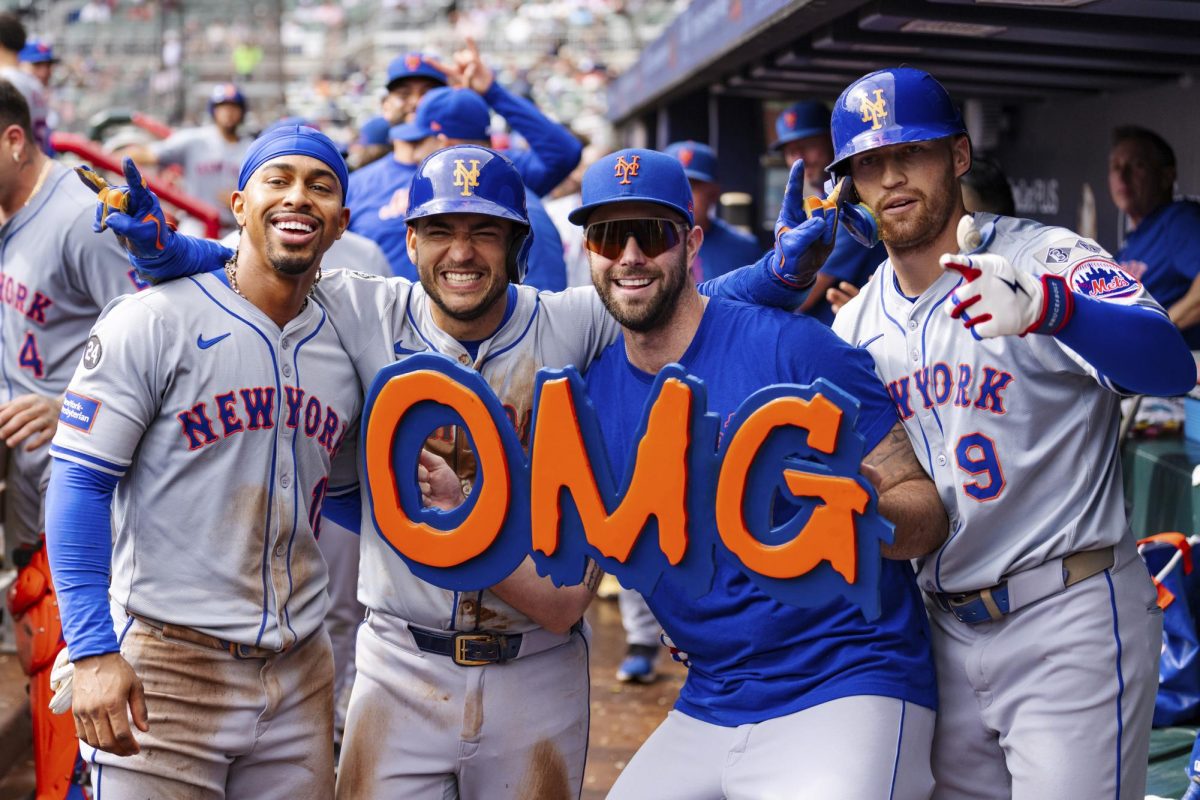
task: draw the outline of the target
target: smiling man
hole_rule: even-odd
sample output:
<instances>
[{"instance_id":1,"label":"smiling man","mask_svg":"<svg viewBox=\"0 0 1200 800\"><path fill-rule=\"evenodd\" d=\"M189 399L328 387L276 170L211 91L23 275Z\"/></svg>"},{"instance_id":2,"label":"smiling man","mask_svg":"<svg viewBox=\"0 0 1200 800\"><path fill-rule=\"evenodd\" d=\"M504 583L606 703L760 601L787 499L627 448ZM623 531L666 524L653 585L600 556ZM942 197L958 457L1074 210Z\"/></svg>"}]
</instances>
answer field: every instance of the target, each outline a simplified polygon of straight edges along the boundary
<instances>
[{"instance_id":1,"label":"smiling man","mask_svg":"<svg viewBox=\"0 0 1200 800\"><path fill-rule=\"evenodd\" d=\"M1180 394L1194 384L1195 366L1180 334L1138 281L1119 267L1097 244L1066 229L964 209L959 181L972 164L966 125L945 89L929 74L906 67L867 74L846 88L833 111L834 176L852 176L855 189L878 219L888 259L859 295L837 313L834 331L870 352L925 469L933 478L952 522L951 535L938 550L916 561L932 623L939 701L933 756L937 798L1143 797L1160 646L1161 612L1126 522L1117 433L1119 393Z\"/></svg>"},{"instance_id":2,"label":"smiling man","mask_svg":"<svg viewBox=\"0 0 1200 800\"><path fill-rule=\"evenodd\" d=\"M315 537L324 498L352 485L361 394L351 363L321 304L311 297L323 254L346 228L349 213L343 204L346 170L334 143L314 129L287 125L260 138L246 155L231 206L242 233L240 249L222 270L157 287L111 305L95 327L69 389L51 452L55 459L47 502L47 536L74 673L74 717L78 737L94 751L96 793L107 798L166 797L330 798L332 791L333 661L323 622L327 606L326 573Z\"/></svg>"},{"instance_id":3,"label":"smiling man","mask_svg":"<svg viewBox=\"0 0 1200 800\"><path fill-rule=\"evenodd\" d=\"M712 591L693 601L678 578L666 573L645 600L677 650L683 651L690 670L674 709L625 768L609 796L615 799L710 800L776 797L926 798L932 785L929 762L936 694L925 619L909 558L929 553L945 539L948 524L931 481L922 471L867 353L845 346L827 327L808 317L701 296L688 276L704 235L693 219L688 182L675 159L652 151L626 149L600 160L583 176L582 204L569 218L584 227L594 286L623 333L591 366L586 380L615 476L627 475L638 443L637 425L659 369L675 361L704 382L708 411L728 423L742 402L758 389L777 384L811 384L823 377L858 399L859 411L848 434L860 436L864 447L863 471L879 489L878 511L895 523L895 541L885 549L880 581L885 610L877 620L867 620L858 607L839 596L815 608L797 608L772 599L736 566L736 559L719 543ZM786 497L779 497L777 525L796 513ZM617 164L637 161L639 171L622 179Z\"/></svg>"}]
</instances>

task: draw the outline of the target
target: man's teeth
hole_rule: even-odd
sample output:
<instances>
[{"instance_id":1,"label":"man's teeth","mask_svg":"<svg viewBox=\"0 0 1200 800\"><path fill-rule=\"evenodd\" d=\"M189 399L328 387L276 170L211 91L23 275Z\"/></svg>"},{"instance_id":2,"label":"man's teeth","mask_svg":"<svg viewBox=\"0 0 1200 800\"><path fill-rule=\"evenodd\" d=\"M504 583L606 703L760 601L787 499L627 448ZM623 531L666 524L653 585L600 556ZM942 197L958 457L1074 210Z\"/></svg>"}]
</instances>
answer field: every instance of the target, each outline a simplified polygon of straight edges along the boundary
<instances>
[{"instance_id":1,"label":"man's teeth","mask_svg":"<svg viewBox=\"0 0 1200 800\"><path fill-rule=\"evenodd\" d=\"M647 277L641 277L639 278L631 278L619 279L616 281L617 285L623 288L637 288L646 286L651 283L651 279Z\"/></svg>"},{"instance_id":2,"label":"man's teeth","mask_svg":"<svg viewBox=\"0 0 1200 800\"><path fill-rule=\"evenodd\" d=\"M314 230L313 226L297 220L283 220L275 223L275 227L281 230L295 231L305 233L310 233Z\"/></svg>"},{"instance_id":3,"label":"man's teeth","mask_svg":"<svg viewBox=\"0 0 1200 800\"><path fill-rule=\"evenodd\" d=\"M479 279L482 273L474 272L447 272L442 274L448 282L455 283L469 283Z\"/></svg>"}]
</instances>

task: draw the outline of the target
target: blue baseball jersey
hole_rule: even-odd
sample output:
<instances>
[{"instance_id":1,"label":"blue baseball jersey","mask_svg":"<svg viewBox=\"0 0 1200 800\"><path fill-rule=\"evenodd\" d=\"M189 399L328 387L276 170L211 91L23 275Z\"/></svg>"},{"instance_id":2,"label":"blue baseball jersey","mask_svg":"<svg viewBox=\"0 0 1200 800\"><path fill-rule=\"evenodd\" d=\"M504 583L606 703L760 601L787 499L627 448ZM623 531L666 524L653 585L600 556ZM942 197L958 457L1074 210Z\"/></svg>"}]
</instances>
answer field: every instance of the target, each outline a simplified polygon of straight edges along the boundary
<instances>
[{"instance_id":1,"label":"blue baseball jersey","mask_svg":"<svg viewBox=\"0 0 1200 800\"><path fill-rule=\"evenodd\" d=\"M739 267L756 262L763 255L764 249L753 236L738 230L719 218L712 218L708 228L704 233L704 238L701 248L692 268L698 283L716 277Z\"/></svg>"},{"instance_id":2,"label":"blue baseball jersey","mask_svg":"<svg viewBox=\"0 0 1200 800\"><path fill-rule=\"evenodd\" d=\"M403 271L406 265L412 268L406 252L406 225L404 219L407 211L409 187L417 165L398 162L394 157L387 156L351 173L347 192L346 205L351 211L349 230L373 240L383 249L394 274L415 280L415 269L410 275Z\"/></svg>"},{"instance_id":3,"label":"blue baseball jersey","mask_svg":"<svg viewBox=\"0 0 1200 800\"><path fill-rule=\"evenodd\" d=\"M839 597L818 608L798 608L776 601L756 586L718 539L716 572L711 593L693 601L668 572L646 600L675 646L688 653L692 664L675 708L712 725L734 726L779 717L838 698L857 695L887 695L934 709L936 693L925 612L909 562L884 560L880 580L884 613L869 623L856 605ZM845 345L827 327L810 318L711 298L692 343L679 361L688 373L705 381L708 411L726 420L750 394L764 386L783 383L810 384L822 377L859 399L861 407L856 426L869 453L899 421L868 353ZM587 373L588 395L600 414L600 426L615 475L627 475L636 429L655 377L629 364L623 337L606 349Z\"/></svg>"},{"instance_id":4,"label":"blue baseball jersey","mask_svg":"<svg viewBox=\"0 0 1200 800\"><path fill-rule=\"evenodd\" d=\"M1117 251L1115 258L1126 271L1140 280L1153 298L1162 306L1168 309L1185 294L1200 272L1200 204L1187 201L1178 201L1163 206L1145 218L1137 228L1129 233L1122 247ZM1200 324L1182 331L1190 349L1200 349Z\"/></svg>"}]
</instances>

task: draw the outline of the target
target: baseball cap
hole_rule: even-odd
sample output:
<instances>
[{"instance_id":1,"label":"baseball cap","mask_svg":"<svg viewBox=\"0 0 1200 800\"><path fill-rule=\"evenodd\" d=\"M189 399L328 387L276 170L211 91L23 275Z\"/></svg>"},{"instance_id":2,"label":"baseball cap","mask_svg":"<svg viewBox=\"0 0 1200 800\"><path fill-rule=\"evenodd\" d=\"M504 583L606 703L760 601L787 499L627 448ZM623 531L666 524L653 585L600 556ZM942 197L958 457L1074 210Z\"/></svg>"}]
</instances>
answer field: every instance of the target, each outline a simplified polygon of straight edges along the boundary
<instances>
[{"instance_id":1,"label":"baseball cap","mask_svg":"<svg viewBox=\"0 0 1200 800\"><path fill-rule=\"evenodd\" d=\"M418 52L410 52L394 58L388 65L386 86L390 89L393 84L401 80L414 77L424 77L445 85L447 81L444 73L430 63L429 58L426 54Z\"/></svg>"},{"instance_id":2,"label":"baseball cap","mask_svg":"<svg viewBox=\"0 0 1200 800\"><path fill-rule=\"evenodd\" d=\"M581 187L581 206L570 212L568 218L571 223L583 226L592 211L598 207L615 203L646 202L662 205L683 215L690 226L694 223L692 192L683 165L674 157L654 150L632 148L617 151L597 160L584 174Z\"/></svg>"},{"instance_id":3,"label":"baseball cap","mask_svg":"<svg viewBox=\"0 0 1200 800\"><path fill-rule=\"evenodd\" d=\"M362 145L385 145L389 143L389 132L391 125L385 117L377 116L369 119L360 126L359 132L358 143Z\"/></svg>"},{"instance_id":4,"label":"baseball cap","mask_svg":"<svg viewBox=\"0 0 1200 800\"><path fill-rule=\"evenodd\" d=\"M688 178L712 183L716 183L717 161L717 154L711 147L705 144L689 140L672 143L666 148L665 153L676 158L682 165Z\"/></svg>"},{"instance_id":5,"label":"baseball cap","mask_svg":"<svg viewBox=\"0 0 1200 800\"><path fill-rule=\"evenodd\" d=\"M489 139L490 109L479 93L467 88L440 87L425 94L418 103L414 122L394 126L390 131L390 138L410 142L415 142L440 134L452 139L485 141Z\"/></svg>"},{"instance_id":6,"label":"baseball cap","mask_svg":"<svg viewBox=\"0 0 1200 800\"><path fill-rule=\"evenodd\" d=\"M777 117L775 126L777 139L771 146L771 151L778 151L787 143L822 133L829 134L831 113L826 104L816 101L801 101L790 106Z\"/></svg>"},{"instance_id":7,"label":"baseball cap","mask_svg":"<svg viewBox=\"0 0 1200 800\"><path fill-rule=\"evenodd\" d=\"M34 40L29 40L19 53L19 61L26 63L57 63L59 60L54 55L51 45Z\"/></svg>"}]
</instances>

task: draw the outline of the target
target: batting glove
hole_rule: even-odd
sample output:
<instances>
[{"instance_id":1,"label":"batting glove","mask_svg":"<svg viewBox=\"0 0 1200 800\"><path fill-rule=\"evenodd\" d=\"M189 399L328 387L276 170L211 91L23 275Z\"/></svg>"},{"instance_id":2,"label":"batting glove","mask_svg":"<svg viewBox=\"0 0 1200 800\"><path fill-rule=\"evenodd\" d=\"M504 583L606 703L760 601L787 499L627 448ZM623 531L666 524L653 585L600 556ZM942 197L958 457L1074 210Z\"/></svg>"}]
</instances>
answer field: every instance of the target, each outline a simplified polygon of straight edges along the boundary
<instances>
[{"instance_id":1,"label":"batting glove","mask_svg":"<svg viewBox=\"0 0 1200 800\"><path fill-rule=\"evenodd\" d=\"M832 197L836 194L839 199L839 219L843 229L857 242L868 249L872 248L881 241L878 222L874 214L866 204L855 200L852 179L847 175L838 182L831 178L825 184L826 197Z\"/></svg>"},{"instance_id":2,"label":"batting glove","mask_svg":"<svg viewBox=\"0 0 1200 800\"><path fill-rule=\"evenodd\" d=\"M1066 325L1073 312L1073 298L1065 279L1060 275L1043 274L1040 278L1016 268L1003 256L990 253L977 253L972 255L945 254L940 257L941 268L959 273L965 280L950 295L951 305L944 306L951 318L963 320L965 327L982 338L1034 333L1054 335ZM965 248L972 242L959 242ZM958 232L963 233L964 228L961 224Z\"/></svg>"},{"instance_id":3,"label":"batting glove","mask_svg":"<svg viewBox=\"0 0 1200 800\"><path fill-rule=\"evenodd\" d=\"M792 288L806 288L815 281L816 275L832 250L835 242L838 217L838 189L825 201L815 198L803 199L803 181L804 165L802 159L793 165L775 227L775 242L773 251L768 256L768 265L777 280Z\"/></svg>"},{"instance_id":4,"label":"batting glove","mask_svg":"<svg viewBox=\"0 0 1200 800\"><path fill-rule=\"evenodd\" d=\"M157 196L147 188L144 180L132 159L124 158L123 166L127 186L111 186L98 174L86 166L77 167L76 171L83 182L97 194L98 200L93 230L99 233L107 227L112 228L132 257L143 262L153 262L163 257L169 250L175 237L174 229L167 223Z\"/></svg>"},{"instance_id":5,"label":"batting glove","mask_svg":"<svg viewBox=\"0 0 1200 800\"><path fill-rule=\"evenodd\" d=\"M48 704L52 714L64 714L71 710L73 698L73 687L74 667L70 659L68 649L64 646L55 659L50 675L50 689L54 693Z\"/></svg>"}]
</instances>

